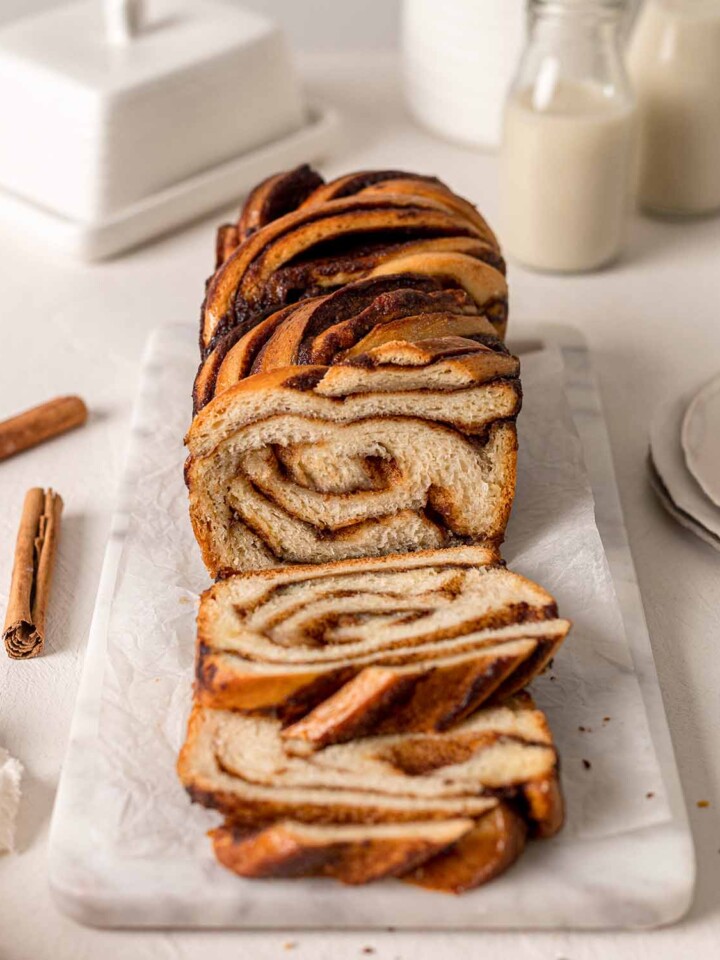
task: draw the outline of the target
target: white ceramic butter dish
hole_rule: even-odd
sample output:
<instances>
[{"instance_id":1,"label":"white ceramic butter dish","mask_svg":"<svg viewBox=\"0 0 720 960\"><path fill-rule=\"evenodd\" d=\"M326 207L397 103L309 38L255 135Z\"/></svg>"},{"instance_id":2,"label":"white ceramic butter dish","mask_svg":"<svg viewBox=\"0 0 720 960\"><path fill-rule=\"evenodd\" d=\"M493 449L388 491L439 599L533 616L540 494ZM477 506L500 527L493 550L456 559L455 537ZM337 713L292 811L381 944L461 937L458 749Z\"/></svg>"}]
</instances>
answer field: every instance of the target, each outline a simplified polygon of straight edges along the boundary
<instances>
[{"instance_id":1,"label":"white ceramic butter dish","mask_svg":"<svg viewBox=\"0 0 720 960\"><path fill-rule=\"evenodd\" d=\"M316 158L327 148L335 117L317 110L311 115L305 105L282 33L271 21L220 0L157 0L143 5L143 20L124 42L114 34L100 4L84 0L13 23L0 31L0 189L0 217L40 232L44 240L73 254L92 259L111 255L216 207L234 201L257 180L283 165Z\"/></svg>"}]
</instances>

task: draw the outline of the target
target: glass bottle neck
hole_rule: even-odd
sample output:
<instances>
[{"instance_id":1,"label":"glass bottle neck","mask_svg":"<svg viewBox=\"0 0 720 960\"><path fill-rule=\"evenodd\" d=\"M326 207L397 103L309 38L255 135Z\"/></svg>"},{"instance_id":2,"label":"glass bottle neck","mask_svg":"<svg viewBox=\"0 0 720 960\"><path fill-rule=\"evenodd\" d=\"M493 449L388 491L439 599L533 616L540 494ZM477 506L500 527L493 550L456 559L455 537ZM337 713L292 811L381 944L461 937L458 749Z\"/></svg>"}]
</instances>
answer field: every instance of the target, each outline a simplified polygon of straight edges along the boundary
<instances>
[{"instance_id":1,"label":"glass bottle neck","mask_svg":"<svg viewBox=\"0 0 720 960\"><path fill-rule=\"evenodd\" d=\"M623 0L528 0L528 11L531 18L542 16L570 19L577 21L599 19L622 21L628 11L628 3Z\"/></svg>"},{"instance_id":2,"label":"glass bottle neck","mask_svg":"<svg viewBox=\"0 0 720 960\"><path fill-rule=\"evenodd\" d=\"M624 5L600 0L543 0L530 0L528 11L528 24L530 37L539 32L549 36L585 38L600 43L616 43L625 24L627 10Z\"/></svg>"},{"instance_id":3,"label":"glass bottle neck","mask_svg":"<svg viewBox=\"0 0 720 960\"><path fill-rule=\"evenodd\" d=\"M625 6L613 0L531 0L529 7L529 28L528 41L514 85L514 90L532 88L536 105L549 104L554 98L553 92L559 85L574 84L596 88L603 97L632 102L632 95L625 71L622 50Z\"/></svg>"}]
</instances>

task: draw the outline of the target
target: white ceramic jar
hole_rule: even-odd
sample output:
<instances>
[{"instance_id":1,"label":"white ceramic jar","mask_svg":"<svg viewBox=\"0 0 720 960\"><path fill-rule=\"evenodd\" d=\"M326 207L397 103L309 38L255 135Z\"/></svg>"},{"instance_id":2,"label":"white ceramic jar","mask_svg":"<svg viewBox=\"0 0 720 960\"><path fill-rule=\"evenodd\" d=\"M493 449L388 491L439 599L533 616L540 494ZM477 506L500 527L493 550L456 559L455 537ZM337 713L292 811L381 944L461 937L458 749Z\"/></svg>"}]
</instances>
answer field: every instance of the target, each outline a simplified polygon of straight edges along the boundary
<instances>
[{"instance_id":1,"label":"white ceramic jar","mask_svg":"<svg viewBox=\"0 0 720 960\"><path fill-rule=\"evenodd\" d=\"M621 250L632 196L636 109L624 68L621 49L624 6L620 0L533 0L530 38L507 101L501 155L501 196L500 237L509 256L538 271L574 272L595 269L613 260Z\"/></svg>"},{"instance_id":2,"label":"white ceramic jar","mask_svg":"<svg viewBox=\"0 0 720 960\"><path fill-rule=\"evenodd\" d=\"M647 210L671 214L701 214L720 209L720 0L647 0L639 15L632 37L629 54L629 66L638 101L640 117L639 202Z\"/></svg>"},{"instance_id":3,"label":"white ceramic jar","mask_svg":"<svg viewBox=\"0 0 720 960\"><path fill-rule=\"evenodd\" d=\"M405 95L413 114L428 129L446 138L477 147L497 148L500 144L503 103L524 41L527 0L404 0L402 11L402 46Z\"/></svg>"}]
</instances>

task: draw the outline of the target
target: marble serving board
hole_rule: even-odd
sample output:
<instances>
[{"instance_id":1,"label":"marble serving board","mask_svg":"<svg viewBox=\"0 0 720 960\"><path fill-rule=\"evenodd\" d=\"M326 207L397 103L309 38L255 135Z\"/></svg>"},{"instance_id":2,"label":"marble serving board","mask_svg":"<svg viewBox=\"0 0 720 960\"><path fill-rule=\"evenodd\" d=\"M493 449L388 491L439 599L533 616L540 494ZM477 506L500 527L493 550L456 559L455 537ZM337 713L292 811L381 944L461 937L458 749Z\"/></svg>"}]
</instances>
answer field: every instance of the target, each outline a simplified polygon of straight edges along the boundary
<instances>
[{"instance_id":1,"label":"marble serving board","mask_svg":"<svg viewBox=\"0 0 720 960\"><path fill-rule=\"evenodd\" d=\"M548 714L562 758L561 772L568 813L566 827L556 839L531 843L521 860L497 881L460 897L429 893L394 881L351 889L326 880L243 881L215 864L205 832L220 820L216 813L191 805L176 779L174 766L190 705L196 596L209 584L188 524L181 438L189 422L189 389L197 364L196 329L184 325L155 330L148 344L132 432L128 462L104 563L77 705L51 827L49 870L51 887L61 908L79 921L97 926L273 928L555 928L649 927L672 922L688 909L694 884L694 852L642 606L623 521L604 421L588 355L580 335L569 328L515 324L510 344L523 359L524 408L519 421L520 447L518 491L504 554L510 567L537 579L557 596L562 614L574 620L574 630L549 671L532 685L535 698Z\"/></svg>"}]
</instances>

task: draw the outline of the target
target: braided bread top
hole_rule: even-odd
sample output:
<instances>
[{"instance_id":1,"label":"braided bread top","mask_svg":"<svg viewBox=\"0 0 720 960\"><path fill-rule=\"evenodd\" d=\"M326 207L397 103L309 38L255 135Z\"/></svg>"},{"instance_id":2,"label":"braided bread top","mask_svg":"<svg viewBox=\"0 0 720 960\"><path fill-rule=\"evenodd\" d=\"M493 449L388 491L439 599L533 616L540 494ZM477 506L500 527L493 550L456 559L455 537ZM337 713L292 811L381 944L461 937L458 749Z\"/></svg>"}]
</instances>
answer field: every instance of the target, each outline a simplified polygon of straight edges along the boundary
<instances>
[{"instance_id":1,"label":"braided bread top","mask_svg":"<svg viewBox=\"0 0 720 960\"><path fill-rule=\"evenodd\" d=\"M462 337L497 353L507 353L491 322L479 313L474 299L461 287L443 285L443 278L406 274L375 277L348 285L325 297L311 298L277 311L247 331L240 325L223 337L200 366L193 392L196 413L214 396L246 376L284 366L312 364L330 365L352 359L393 340L410 342L447 337Z\"/></svg>"},{"instance_id":2,"label":"braided bread top","mask_svg":"<svg viewBox=\"0 0 720 960\"><path fill-rule=\"evenodd\" d=\"M507 290L504 279L504 265L495 236L476 209L437 180L392 171L355 174L308 191L315 175L307 167L266 180L252 193L237 225L220 228L217 260L224 259L209 283L203 310L200 343L205 356L223 335L239 325L246 331L280 307L371 275L410 272L444 276L473 295L475 286L494 287L497 300L506 305L496 316L498 327L505 323ZM436 261L421 255L454 254L483 265L483 282L470 276L470 264L462 261ZM304 196L297 209L287 209Z\"/></svg>"}]
</instances>

